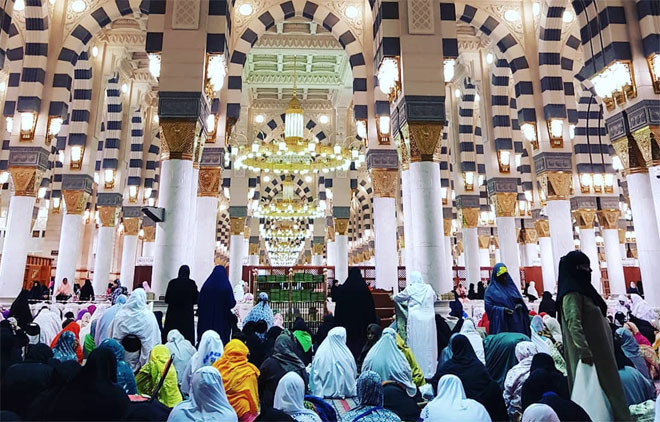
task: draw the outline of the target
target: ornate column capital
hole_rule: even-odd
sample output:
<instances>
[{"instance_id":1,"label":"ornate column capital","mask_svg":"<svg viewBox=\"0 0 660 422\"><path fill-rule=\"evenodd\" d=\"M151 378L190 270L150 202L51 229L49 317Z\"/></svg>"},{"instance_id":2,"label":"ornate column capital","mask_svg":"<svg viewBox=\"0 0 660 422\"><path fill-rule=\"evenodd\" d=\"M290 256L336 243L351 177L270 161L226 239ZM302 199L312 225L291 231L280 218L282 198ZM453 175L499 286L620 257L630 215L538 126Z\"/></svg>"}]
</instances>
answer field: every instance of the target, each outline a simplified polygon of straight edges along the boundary
<instances>
[{"instance_id":1,"label":"ornate column capital","mask_svg":"<svg viewBox=\"0 0 660 422\"><path fill-rule=\"evenodd\" d=\"M459 211L461 217L462 227L465 228L476 228L478 225L480 208L460 208Z\"/></svg>"},{"instance_id":2,"label":"ornate column capital","mask_svg":"<svg viewBox=\"0 0 660 422\"><path fill-rule=\"evenodd\" d=\"M334 220L334 224L335 232L339 235L347 235L348 231L349 222L349 218L339 218L335 217Z\"/></svg>"},{"instance_id":3,"label":"ornate column capital","mask_svg":"<svg viewBox=\"0 0 660 422\"><path fill-rule=\"evenodd\" d=\"M115 227L117 217L119 212L119 208L115 206L108 206L104 205L102 206L98 206L98 213L101 224L101 227Z\"/></svg>"},{"instance_id":4,"label":"ornate column capital","mask_svg":"<svg viewBox=\"0 0 660 422\"><path fill-rule=\"evenodd\" d=\"M572 192L572 174L568 172L558 171L557 172L549 171L550 172L545 172L539 175L538 178L542 190L545 192L547 200L568 200Z\"/></svg>"},{"instance_id":5,"label":"ornate column capital","mask_svg":"<svg viewBox=\"0 0 660 422\"><path fill-rule=\"evenodd\" d=\"M198 191L197 196L202 197L217 197L219 193L222 176L222 168L218 167L206 167L202 166L199 170L198 183Z\"/></svg>"},{"instance_id":6,"label":"ornate column capital","mask_svg":"<svg viewBox=\"0 0 660 422\"><path fill-rule=\"evenodd\" d=\"M397 188L399 184L399 174L398 169L372 168L370 174L374 192L374 197L383 198L395 198L396 196Z\"/></svg>"},{"instance_id":7,"label":"ornate column capital","mask_svg":"<svg viewBox=\"0 0 660 422\"><path fill-rule=\"evenodd\" d=\"M198 138L203 129L201 123L198 119L193 120L178 118L161 118L160 123L161 155L162 160L176 159L183 160L193 160L193 155L196 151L195 146Z\"/></svg>"},{"instance_id":8,"label":"ornate column capital","mask_svg":"<svg viewBox=\"0 0 660 422\"><path fill-rule=\"evenodd\" d=\"M154 242L155 240L156 228L155 224L154 226L144 226L143 229L144 235L144 239L143 237L144 242Z\"/></svg>"},{"instance_id":9,"label":"ornate column capital","mask_svg":"<svg viewBox=\"0 0 660 422\"><path fill-rule=\"evenodd\" d=\"M230 231L231 235L240 235L244 233L245 227L245 221L246 217L230 217Z\"/></svg>"},{"instance_id":10,"label":"ornate column capital","mask_svg":"<svg viewBox=\"0 0 660 422\"><path fill-rule=\"evenodd\" d=\"M323 255L324 251L324 244L322 243L314 243L312 248L313 250L313 254L316 255Z\"/></svg>"},{"instance_id":11,"label":"ornate column capital","mask_svg":"<svg viewBox=\"0 0 660 422\"><path fill-rule=\"evenodd\" d=\"M633 136L641 154L643 159L648 167L660 165L660 126L649 125L633 133Z\"/></svg>"},{"instance_id":12,"label":"ornate column capital","mask_svg":"<svg viewBox=\"0 0 660 422\"><path fill-rule=\"evenodd\" d=\"M90 194L82 190L63 190L62 194L66 208L66 214L83 215L86 205L90 198Z\"/></svg>"},{"instance_id":13,"label":"ornate column capital","mask_svg":"<svg viewBox=\"0 0 660 422\"><path fill-rule=\"evenodd\" d=\"M525 228L521 229L521 239L524 243L529 244L536 244L538 240L538 234L536 229L534 228Z\"/></svg>"},{"instance_id":14,"label":"ornate column capital","mask_svg":"<svg viewBox=\"0 0 660 422\"><path fill-rule=\"evenodd\" d=\"M606 210L602 210L598 211L598 221L600 226L602 230L609 229L618 229L618 223L620 212L618 209L608 209ZM624 231L624 237L625 235L625 229Z\"/></svg>"},{"instance_id":15,"label":"ornate column capital","mask_svg":"<svg viewBox=\"0 0 660 422\"><path fill-rule=\"evenodd\" d=\"M443 126L442 122L408 122L410 145L410 162L424 162L439 161L437 156L440 152L442 136Z\"/></svg>"},{"instance_id":16,"label":"ornate column capital","mask_svg":"<svg viewBox=\"0 0 660 422\"><path fill-rule=\"evenodd\" d=\"M650 136L643 136L644 128L640 131L636 131L636 135L627 135L612 141L612 145L616 154L619 158L624 168L624 174L644 173L648 171L646 167L646 159L642 149L647 149L646 145L648 142L648 156L650 161Z\"/></svg>"},{"instance_id":17,"label":"ornate column capital","mask_svg":"<svg viewBox=\"0 0 660 422\"><path fill-rule=\"evenodd\" d=\"M258 255L259 251L259 244L257 243L249 243L248 252L249 255Z\"/></svg>"},{"instance_id":18,"label":"ornate column capital","mask_svg":"<svg viewBox=\"0 0 660 422\"><path fill-rule=\"evenodd\" d=\"M618 228L618 232L619 242L621 244L625 244L626 236L626 229L622 228Z\"/></svg>"},{"instance_id":19,"label":"ornate column capital","mask_svg":"<svg viewBox=\"0 0 660 422\"><path fill-rule=\"evenodd\" d=\"M9 169L15 196L19 196L36 197L45 171L37 167L10 166Z\"/></svg>"},{"instance_id":20,"label":"ornate column capital","mask_svg":"<svg viewBox=\"0 0 660 422\"><path fill-rule=\"evenodd\" d=\"M480 235L478 236L478 240L479 248L482 249L489 249L490 243L490 235Z\"/></svg>"},{"instance_id":21,"label":"ornate column capital","mask_svg":"<svg viewBox=\"0 0 660 422\"><path fill-rule=\"evenodd\" d=\"M451 233L452 219L444 218L443 221L443 228L444 236L447 237L451 236Z\"/></svg>"},{"instance_id":22,"label":"ornate column capital","mask_svg":"<svg viewBox=\"0 0 660 422\"><path fill-rule=\"evenodd\" d=\"M498 192L491 195L491 200L495 206L495 211L496 217L515 217L516 213L517 197L517 193L511 192Z\"/></svg>"},{"instance_id":23,"label":"ornate column capital","mask_svg":"<svg viewBox=\"0 0 660 422\"><path fill-rule=\"evenodd\" d=\"M537 234L537 238L540 237L550 237L549 224L549 220L545 219L539 219L535 221L535 227Z\"/></svg>"},{"instance_id":24,"label":"ornate column capital","mask_svg":"<svg viewBox=\"0 0 660 422\"><path fill-rule=\"evenodd\" d=\"M123 222L124 234L130 236L136 236L139 234L141 219L136 217L124 217Z\"/></svg>"},{"instance_id":25,"label":"ornate column capital","mask_svg":"<svg viewBox=\"0 0 660 422\"><path fill-rule=\"evenodd\" d=\"M577 224L580 229L593 229L596 216L596 210L592 209L578 209L573 211L573 215L576 220Z\"/></svg>"}]
</instances>

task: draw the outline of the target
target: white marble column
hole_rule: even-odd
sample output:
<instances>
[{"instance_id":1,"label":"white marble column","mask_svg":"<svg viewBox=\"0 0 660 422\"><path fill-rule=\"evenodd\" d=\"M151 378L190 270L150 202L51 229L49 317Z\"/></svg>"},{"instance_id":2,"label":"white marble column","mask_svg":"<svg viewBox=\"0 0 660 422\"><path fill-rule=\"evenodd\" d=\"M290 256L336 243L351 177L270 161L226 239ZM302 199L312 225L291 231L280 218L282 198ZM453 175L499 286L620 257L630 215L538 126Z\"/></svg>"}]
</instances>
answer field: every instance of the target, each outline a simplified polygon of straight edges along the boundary
<instances>
[{"instance_id":1,"label":"white marble column","mask_svg":"<svg viewBox=\"0 0 660 422\"><path fill-rule=\"evenodd\" d=\"M654 282L660 273L660 239L654 206L653 195L649 175L645 173L635 173L626 175L635 231L641 278L644 283L645 299L654 307L660 306L660 285Z\"/></svg>"},{"instance_id":2,"label":"white marble column","mask_svg":"<svg viewBox=\"0 0 660 422\"><path fill-rule=\"evenodd\" d=\"M123 244L121 262L120 273L119 277L122 283L122 286L126 287L129 292L133 291L135 267L137 254L138 234L129 234L125 232L123 238Z\"/></svg>"},{"instance_id":3,"label":"white marble column","mask_svg":"<svg viewBox=\"0 0 660 422\"><path fill-rule=\"evenodd\" d=\"M451 238L447 232L445 232L444 241L444 248L445 266L446 276L450 281L453 289L454 278L454 274L453 269L454 264L452 248L451 243Z\"/></svg>"},{"instance_id":4,"label":"white marble column","mask_svg":"<svg viewBox=\"0 0 660 422\"><path fill-rule=\"evenodd\" d=\"M248 257L248 265L251 266L258 266L259 264L259 255L257 254L250 254ZM312 259L316 258L319 256L314 255ZM315 265L322 265L320 264L312 264Z\"/></svg>"},{"instance_id":5,"label":"white marble column","mask_svg":"<svg viewBox=\"0 0 660 422\"><path fill-rule=\"evenodd\" d=\"M555 269L558 269L559 260L569 252L575 249L573 234L573 224L571 211L570 200L547 200L546 209L548 216L550 234L550 238L552 242L553 256L553 265Z\"/></svg>"},{"instance_id":6,"label":"white marble column","mask_svg":"<svg viewBox=\"0 0 660 422\"><path fill-rule=\"evenodd\" d=\"M410 170L404 170L401 172L403 209L404 231L404 237L406 252L405 258L406 272L406 281L409 282L414 266L414 237L412 226L411 193L410 178Z\"/></svg>"},{"instance_id":7,"label":"white marble column","mask_svg":"<svg viewBox=\"0 0 660 422\"><path fill-rule=\"evenodd\" d=\"M388 290L393 290L396 294L398 291L398 266L396 232L396 202L394 197L381 197L375 196L373 199L373 211L375 235L375 255L376 287Z\"/></svg>"},{"instance_id":8,"label":"white marble column","mask_svg":"<svg viewBox=\"0 0 660 422\"><path fill-rule=\"evenodd\" d=\"M82 246L83 233L84 223L82 214L70 214L67 212L62 218L62 224L59 242L56 272L55 279L55 289L60 284L62 279L66 278L73 283L75 279L77 263L80 257Z\"/></svg>"},{"instance_id":9,"label":"white marble column","mask_svg":"<svg viewBox=\"0 0 660 422\"><path fill-rule=\"evenodd\" d=\"M466 280L466 289L471 282L476 286L480 279L480 264L479 260L480 256L479 252L478 235L478 229L475 227L463 227L462 231L463 235L464 254L465 258Z\"/></svg>"},{"instance_id":10,"label":"white marble column","mask_svg":"<svg viewBox=\"0 0 660 422\"><path fill-rule=\"evenodd\" d=\"M327 243L327 266L335 266L336 264L336 243L337 242L328 240Z\"/></svg>"},{"instance_id":11,"label":"white marble column","mask_svg":"<svg viewBox=\"0 0 660 422\"><path fill-rule=\"evenodd\" d=\"M480 248L479 251L479 259L480 267L490 267L490 253L489 249Z\"/></svg>"},{"instance_id":12,"label":"white marble column","mask_svg":"<svg viewBox=\"0 0 660 422\"><path fill-rule=\"evenodd\" d=\"M312 255L312 260L311 265L314 266L323 266L323 256L321 255ZM258 258L257 256L257 260L258 262Z\"/></svg>"},{"instance_id":13,"label":"white marble column","mask_svg":"<svg viewBox=\"0 0 660 422\"><path fill-rule=\"evenodd\" d=\"M233 287L242 280L242 271L244 258L246 257L247 253L245 246L244 234L232 234L230 238L229 253L230 253L229 262L229 279Z\"/></svg>"},{"instance_id":14,"label":"white marble column","mask_svg":"<svg viewBox=\"0 0 660 422\"><path fill-rule=\"evenodd\" d=\"M115 227L114 226L101 226L98 228L97 239L97 247L95 252L94 269L93 283L95 294L102 295L106 291L107 285L109 282L109 275L111 267L115 240Z\"/></svg>"},{"instance_id":15,"label":"white marble column","mask_svg":"<svg viewBox=\"0 0 660 422\"><path fill-rule=\"evenodd\" d=\"M4 297L15 298L21 291L23 284L28 252L28 243L31 237L31 230L33 210L35 202L35 197L31 196L21 196L13 195L10 200L5 236L0 263L0 296Z\"/></svg>"},{"instance_id":16,"label":"white marble column","mask_svg":"<svg viewBox=\"0 0 660 422\"><path fill-rule=\"evenodd\" d=\"M584 227L579 230L580 247L581 251L587 255L590 261L592 271L591 278L591 282L598 292L602 294L602 286L600 268L595 233L595 229L592 227ZM609 286L612 286L611 281Z\"/></svg>"},{"instance_id":17,"label":"white marble column","mask_svg":"<svg viewBox=\"0 0 660 422\"><path fill-rule=\"evenodd\" d=\"M606 257L607 271L611 295L626 294L626 286L621 253L619 243L618 229L601 229L601 231L604 243Z\"/></svg>"},{"instance_id":18,"label":"white marble column","mask_svg":"<svg viewBox=\"0 0 660 422\"><path fill-rule=\"evenodd\" d=\"M186 264L187 254L190 248L188 232L189 228L189 220L195 216L190 215L190 203L192 184L193 165L191 160L170 159L161 161L160 181L159 188L158 206L165 209L165 221L157 224L151 289L155 292L157 297L165 294L168 281L176 277L180 266Z\"/></svg>"},{"instance_id":19,"label":"white marble column","mask_svg":"<svg viewBox=\"0 0 660 422\"><path fill-rule=\"evenodd\" d=\"M196 241L194 251L194 264L191 271L192 277L200 288L211 273L214 268L217 218L218 200L217 196L200 196L196 198L197 207L196 205Z\"/></svg>"},{"instance_id":20,"label":"white marble column","mask_svg":"<svg viewBox=\"0 0 660 422\"><path fill-rule=\"evenodd\" d=\"M349 249L348 244L348 236L344 235L336 234L335 241L335 249L336 253L335 258L335 278L341 285L345 281L348 276L348 253Z\"/></svg>"},{"instance_id":21,"label":"white marble column","mask_svg":"<svg viewBox=\"0 0 660 422\"><path fill-rule=\"evenodd\" d=\"M536 266L536 260L538 256L537 243L525 242L522 246L524 251L525 259L525 266Z\"/></svg>"},{"instance_id":22,"label":"white marble column","mask_svg":"<svg viewBox=\"0 0 660 422\"><path fill-rule=\"evenodd\" d=\"M424 281L432 286L438 294L449 292L453 287L452 281L447 279L446 259L438 259L445 255L440 172L438 163L427 161L410 163L409 175L410 179L412 225L413 231L414 270L419 271Z\"/></svg>"},{"instance_id":23,"label":"white marble column","mask_svg":"<svg viewBox=\"0 0 660 422\"><path fill-rule=\"evenodd\" d=\"M500 248L496 248L494 254L495 259L495 263L503 262L502 261L502 256Z\"/></svg>"},{"instance_id":24,"label":"white marble column","mask_svg":"<svg viewBox=\"0 0 660 422\"><path fill-rule=\"evenodd\" d=\"M656 225L660 234L660 165L656 165L649 168L649 174L650 184L652 195L654 202L655 217Z\"/></svg>"},{"instance_id":25,"label":"white marble column","mask_svg":"<svg viewBox=\"0 0 660 422\"><path fill-rule=\"evenodd\" d=\"M556 293L556 286L557 280L556 280L551 240L549 236L545 236L541 237L538 237L540 253L542 271L544 290L552 293Z\"/></svg>"},{"instance_id":26,"label":"white marble column","mask_svg":"<svg viewBox=\"0 0 660 422\"><path fill-rule=\"evenodd\" d=\"M496 223L498 230L499 249L500 251L501 261L507 268L509 273L517 287L520 288L520 263L519 250L517 240L517 234L515 222L515 218L506 216L496 216Z\"/></svg>"},{"instance_id":27,"label":"white marble column","mask_svg":"<svg viewBox=\"0 0 660 422\"><path fill-rule=\"evenodd\" d=\"M193 268L196 261L196 251L198 230L197 229L199 221L197 217L198 193L198 182L200 169L199 169L198 164L194 164L193 167L191 187L190 208L189 212L191 216L195 218L189 218L188 238L189 244L196 246L187 248L187 253L186 264Z\"/></svg>"}]
</instances>

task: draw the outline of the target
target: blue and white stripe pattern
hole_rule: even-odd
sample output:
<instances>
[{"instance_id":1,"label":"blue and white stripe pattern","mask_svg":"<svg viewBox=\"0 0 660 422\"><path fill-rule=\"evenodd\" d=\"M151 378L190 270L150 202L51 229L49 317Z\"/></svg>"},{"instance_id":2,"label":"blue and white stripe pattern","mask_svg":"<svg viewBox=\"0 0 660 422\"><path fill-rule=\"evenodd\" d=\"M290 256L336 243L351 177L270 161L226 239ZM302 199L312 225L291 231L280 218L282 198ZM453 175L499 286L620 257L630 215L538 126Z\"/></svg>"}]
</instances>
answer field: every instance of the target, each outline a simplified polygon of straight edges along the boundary
<instances>
[{"instance_id":1,"label":"blue and white stripe pattern","mask_svg":"<svg viewBox=\"0 0 660 422\"><path fill-rule=\"evenodd\" d=\"M95 167L95 172L100 172L102 167L102 163L104 146L105 137L106 137L105 123L103 120L101 123L100 132L98 140L97 147Z\"/></svg>"},{"instance_id":2,"label":"blue and white stripe pattern","mask_svg":"<svg viewBox=\"0 0 660 422\"><path fill-rule=\"evenodd\" d=\"M69 135L70 128L71 126L69 120L63 121L63 123L60 131L56 138L54 145L51 145L53 154L51 154L52 160L51 159L50 179L51 183L50 188L50 198L62 198L61 190L62 188L62 181L64 170L63 164L59 159L59 151L65 151L66 141Z\"/></svg>"},{"instance_id":3,"label":"blue and white stripe pattern","mask_svg":"<svg viewBox=\"0 0 660 422\"><path fill-rule=\"evenodd\" d=\"M103 160L101 166L103 170L110 169L117 171L119 164L119 151L121 139L122 119L122 102L120 94L119 81L119 76L115 75L108 80L106 87L106 116L105 120L106 124L105 138L103 150Z\"/></svg>"},{"instance_id":4,"label":"blue and white stripe pattern","mask_svg":"<svg viewBox=\"0 0 660 422\"><path fill-rule=\"evenodd\" d=\"M86 147L89 130L89 126L92 95L92 65L89 59L87 50L80 54L80 58L76 64L74 72L73 91L73 98L71 104L71 114L68 141L68 145Z\"/></svg>"},{"instance_id":5,"label":"blue and white stripe pattern","mask_svg":"<svg viewBox=\"0 0 660 422\"><path fill-rule=\"evenodd\" d=\"M506 60L497 57L495 64L491 67L491 99L492 121L495 151L513 150L513 143L511 129L510 100L509 95L510 79L509 81L510 72Z\"/></svg>"},{"instance_id":6,"label":"blue and white stripe pattern","mask_svg":"<svg viewBox=\"0 0 660 422\"><path fill-rule=\"evenodd\" d=\"M610 144L605 125L605 120L602 114L601 107L589 91L585 91L580 94L578 106L578 123L575 129L575 138L573 141L573 146L574 158L578 175L585 173L614 173L612 165L612 158L610 154Z\"/></svg>"},{"instance_id":7,"label":"blue and white stripe pattern","mask_svg":"<svg viewBox=\"0 0 660 422\"><path fill-rule=\"evenodd\" d=\"M6 59L8 60L7 67L9 74L3 112L4 117L13 117L16 112L16 107L18 99L21 76L24 54L24 47L23 40L15 24L13 22L9 27L9 36L6 53Z\"/></svg>"},{"instance_id":8,"label":"blue and white stripe pattern","mask_svg":"<svg viewBox=\"0 0 660 422\"><path fill-rule=\"evenodd\" d=\"M261 201L265 204L269 204L279 193L283 188L283 182L290 176L284 175L275 175L270 182L266 183L263 189L263 193L261 196ZM294 192L304 203L312 203L314 200L311 190L307 183L299 176L295 175L293 179L294 188Z\"/></svg>"},{"instance_id":9,"label":"blue and white stripe pattern","mask_svg":"<svg viewBox=\"0 0 660 422\"><path fill-rule=\"evenodd\" d=\"M639 21L640 29L642 37L642 42L644 54L647 57L654 53L660 53L660 5L657 0L637 0L636 9L637 7L637 18Z\"/></svg>"},{"instance_id":10,"label":"blue and white stripe pattern","mask_svg":"<svg viewBox=\"0 0 660 422\"><path fill-rule=\"evenodd\" d=\"M46 1L38 0L27 0L24 11L25 19L25 53L21 78L21 89L17 105L17 111L39 113L45 80L48 51L49 29L48 11Z\"/></svg>"},{"instance_id":11,"label":"blue and white stripe pattern","mask_svg":"<svg viewBox=\"0 0 660 422\"><path fill-rule=\"evenodd\" d=\"M140 186L142 179L143 157L143 144L144 138L143 134L144 128L142 114L140 108L139 108L134 111L131 120L131 136L130 153L128 174L127 183L128 186Z\"/></svg>"},{"instance_id":12,"label":"blue and white stripe pattern","mask_svg":"<svg viewBox=\"0 0 660 422\"><path fill-rule=\"evenodd\" d=\"M461 83L461 97L458 102L458 117L459 155L460 169L461 173L472 172L476 179L476 150L474 140L474 100L476 91L474 85L467 76Z\"/></svg>"},{"instance_id":13,"label":"blue and white stripe pattern","mask_svg":"<svg viewBox=\"0 0 660 422\"><path fill-rule=\"evenodd\" d=\"M152 189L150 198L157 198L157 194L159 173L160 138L159 131L156 131L151 140L148 150L145 171L144 187Z\"/></svg>"},{"instance_id":14,"label":"blue and white stripe pattern","mask_svg":"<svg viewBox=\"0 0 660 422\"><path fill-rule=\"evenodd\" d=\"M538 55L541 90L544 107L544 116L546 120L553 118L566 119L566 110L564 98L564 89L563 74L561 66L561 42L563 18L565 0L547 0L543 6L540 22L540 31L539 51Z\"/></svg>"},{"instance_id":15,"label":"blue and white stripe pattern","mask_svg":"<svg viewBox=\"0 0 660 422\"><path fill-rule=\"evenodd\" d=\"M14 0L8 0L7 2L3 2L0 6L0 15L4 17L0 22L0 69L5 69L6 49L7 41L9 37L9 30L12 23L13 8L14 4Z\"/></svg>"}]
</instances>

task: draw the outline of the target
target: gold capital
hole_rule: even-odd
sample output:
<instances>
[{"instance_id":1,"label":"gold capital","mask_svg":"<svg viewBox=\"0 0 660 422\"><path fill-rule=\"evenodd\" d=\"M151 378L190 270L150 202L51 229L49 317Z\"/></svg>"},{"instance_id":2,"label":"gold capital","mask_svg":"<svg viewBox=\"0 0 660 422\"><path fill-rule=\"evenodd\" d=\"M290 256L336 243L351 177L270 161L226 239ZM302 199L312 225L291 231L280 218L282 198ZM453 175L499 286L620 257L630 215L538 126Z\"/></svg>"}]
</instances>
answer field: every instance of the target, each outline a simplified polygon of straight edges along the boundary
<instances>
[{"instance_id":1,"label":"gold capital","mask_svg":"<svg viewBox=\"0 0 660 422\"><path fill-rule=\"evenodd\" d=\"M451 236L452 220L453 219L443 219L443 228L444 236L447 237Z\"/></svg>"},{"instance_id":2,"label":"gold capital","mask_svg":"<svg viewBox=\"0 0 660 422\"><path fill-rule=\"evenodd\" d=\"M610 209L598 211L598 220L599 224L603 230L608 229L618 229L618 223L620 212L618 209Z\"/></svg>"},{"instance_id":3,"label":"gold capital","mask_svg":"<svg viewBox=\"0 0 660 422\"><path fill-rule=\"evenodd\" d=\"M339 235L346 235L348 231L349 222L349 218L334 218L334 224L335 232Z\"/></svg>"},{"instance_id":4,"label":"gold capital","mask_svg":"<svg viewBox=\"0 0 660 422\"><path fill-rule=\"evenodd\" d=\"M156 226L146 226L143 228L144 234L144 242L155 242Z\"/></svg>"},{"instance_id":5,"label":"gold capital","mask_svg":"<svg viewBox=\"0 0 660 422\"><path fill-rule=\"evenodd\" d=\"M62 193L63 198L66 208L66 214L70 214L81 215L83 214L90 196L87 192L80 190L63 190Z\"/></svg>"},{"instance_id":6,"label":"gold capital","mask_svg":"<svg viewBox=\"0 0 660 422\"><path fill-rule=\"evenodd\" d=\"M580 229L593 229L596 216L596 211L592 209L580 209L573 211L574 218L575 218Z\"/></svg>"},{"instance_id":7,"label":"gold capital","mask_svg":"<svg viewBox=\"0 0 660 422\"><path fill-rule=\"evenodd\" d=\"M535 221L535 228L537 233L537 237L550 237L549 224L549 220L545 219L540 219Z\"/></svg>"},{"instance_id":8,"label":"gold capital","mask_svg":"<svg viewBox=\"0 0 660 422\"><path fill-rule=\"evenodd\" d=\"M249 255L258 255L259 251L259 244L257 243L249 243L248 252Z\"/></svg>"},{"instance_id":9,"label":"gold capital","mask_svg":"<svg viewBox=\"0 0 660 422\"><path fill-rule=\"evenodd\" d=\"M177 159L182 160L192 160L196 141L201 131L201 124L196 120L169 118L160 120L161 160Z\"/></svg>"},{"instance_id":10,"label":"gold capital","mask_svg":"<svg viewBox=\"0 0 660 422\"><path fill-rule=\"evenodd\" d=\"M657 142L658 140L658 135L660 135L660 127L656 126L647 126L634 132L633 136L638 148L641 155L643 161L650 166L653 160L652 155L652 143Z\"/></svg>"},{"instance_id":11,"label":"gold capital","mask_svg":"<svg viewBox=\"0 0 660 422\"><path fill-rule=\"evenodd\" d=\"M539 175L538 179L542 189L545 193L548 200L568 200L572 192L572 174L565 172L546 172Z\"/></svg>"},{"instance_id":12,"label":"gold capital","mask_svg":"<svg viewBox=\"0 0 660 422\"><path fill-rule=\"evenodd\" d=\"M497 217L515 217L516 213L517 198L517 194L513 192L497 192L491 196L491 200L495 206L495 213Z\"/></svg>"},{"instance_id":13,"label":"gold capital","mask_svg":"<svg viewBox=\"0 0 660 422\"><path fill-rule=\"evenodd\" d=\"M323 255L324 249L324 244L322 243L314 243L313 246L313 254L316 255Z\"/></svg>"},{"instance_id":14,"label":"gold capital","mask_svg":"<svg viewBox=\"0 0 660 422\"><path fill-rule=\"evenodd\" d=\"M462 225L463 228L475 228L478 226L479 214L480 208L462 208L460 210Z\"/></svg>"},{"instance_id":15,"label":"gold capital","mask_svg":"<svg viewBox=\"0 0 660 422\"><path fill-rule=\"evenodd\" d=\"M123 218L124 234L130 236L136 236L139 234L141 219L136 217Z\"/></svg>"},{"instance_id":16,"label":"gold capital","mask_svg":"<svg viewBox=\"0 0 660 422\"><path fill-rule=\"evenodd\" d=\"M433 122L408 122L410 145L410 162L423 162L438 161L438 157L441 147L441 143L443 127L443 123Z\"/></svg>"},{"instance_id":17,"label":"gold capital","mask_svg":"<svg viewBox=\"0 0 660 422\"><path fill-rule=\"evenodd\" d=\"M231 235L240 235L244 232L245 228L245 217L230 217L230 229Z\"/></svg>"},{"instance_id":18,"label":"gold capital","mask_svg":"<svg viewBox=\"0 0 660 422\"><path fill-rule=\"evenodd\" d=\"M395 198L399 180L399 174L397 169L390 169L372 168L370 172L375 197L384 198Z\"/></svg>"},{"instance_id":19,"label":"gold capital","mask_svg":"<svg viewBox=\"0 0 660 422\"><path fill-rule=\"evenodd\" d=\"M648 171L646 168L646 161L644 155L636 138L643 138L643 136L638 134L637 136L633 135L632 136L628 135L613 141L612 140L612 145L617 155L620 159L624 168L624 174L643 173ZM642 148L644 148L644 141L642 140ZM635 132L639 133L640 131Z\"/></svg>"},{"instance_id":20,"label":"gold capital","mask_svg":"<svg viewBox=\"0 0 660 422\"><path fill-rule=\"evenodd\" d=\"M222 169L219 167L202 167L199 169L198 182L198 197L217 197L219 193L222 173Z\"/></svg>"},{"instance_id":21,"label":"gold capital","mask_svg":"<svg viewBox=\"0 0 660 422\"><path fill-rule=\"evenodd\" d=\"M491 239L490 235L479 235L478 238L479 248L482 249L489 249L490 243L490 239Z\"/></svg>"},{"instance_id":22,"label":"gold capital","mask_svg":"<svg viewBox=\"0 0 660 422\"><path fill-rule=\"evenodd\" d=\"M117 215L118 217L119 208L114 206L99 206L98 209L99 218L101 222L101 227L115 227L116 221Z\"/></svg>"},{"instance_id":23,"label":"gold capital","mask_svg":"<svg viewBox=\"0 0 660 422\"><path fill-rule=\"evenodd\" d=\"M536 244L538 240L538 236L537 232L535 228L525 228L523 231L521 228L523 242L527 244Z\"/></svg>"},{"instance_id":24,"label":"gold capital","mask_svg":"<svg viewBox=\"0 0 660 422\"><path fill-rule=\"evenodd\" d=\"M15 194L17 196L21 196L36 197L43 177L43 170L36 167L10 167L9 169Z\"/></svg>"},{"instance_id":25,"label":"gold capital","mask_svg":"<svg viewBox=\"0 0 660 422\"><path fill-rule=\"evenodd\" d=\"M626 229L622 228L619 228L618 230L619 242L621 244L625 244L626 233Z\"/></svg>"}]
</instances>

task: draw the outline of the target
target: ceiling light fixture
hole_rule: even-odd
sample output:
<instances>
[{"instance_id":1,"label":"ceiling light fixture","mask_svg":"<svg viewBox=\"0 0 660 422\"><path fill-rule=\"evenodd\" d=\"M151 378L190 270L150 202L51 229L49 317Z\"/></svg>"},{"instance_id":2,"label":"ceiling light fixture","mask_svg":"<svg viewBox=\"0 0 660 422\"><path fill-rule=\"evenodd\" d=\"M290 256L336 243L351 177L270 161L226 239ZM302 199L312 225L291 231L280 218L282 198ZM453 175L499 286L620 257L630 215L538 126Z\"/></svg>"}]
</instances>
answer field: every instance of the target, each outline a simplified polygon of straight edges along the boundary
<instances>
[{"instance_id":1,"label":"ceiling light fixture","mask_svg":"<svg viewBox=\"0 0 660 422\"><path fill-rule=\"evenodd\" d=\"M262 124L265 120L265 116L261 114L257 114L255 117L255 122L259 124Z\"/></svg>"},{"instance_id":2,"label":"ceiling light fixture","mask_svg":"<svg viewBox=\"0 0 660 422\"><path fill-rule=\"evenodd\" d=\"M505 12L504 16L507 21L511 22L515 22L519 20L520 19L520 15L518 11L516 10L510 9Z\"/></svg>"},{"instance_id":3,"label":"ceiling light fixture","mask_svg":"<svg viewBox=\"0 0 660 422\"><path fill-rule=\"evenodd\" d=\"M538 2L534 2L536 3L533 3L532 8L533 14L535 17L539 15L540 13L540 5Z\"/></svg>"},{"instance_id":4,"label":"ceiling light fixture","mask_svg":"<svg viewBox=\"0 0 660 422\"><path fill-rule=\"evenodd\" d=\"M157 79L160 77L161 67L161 55L159 54L150 54L148 55L149 63L149 70L153 77Z\"/></svg>"},{"instance_id":5,"label":"ceiling light fixture","mask_svg":"<svg viewBox=\"0 0 660 422\"><path fill-rule=\"evenodd\" d=\"M93 46L91 50L92 55L93 57L97 57L99 53L99 50L97 46Z\"/></svg>"},{"instance_id":6,"label":"ceiling light fixture","mask_svg":"<svg viewBox=\"0 0 660 422\"><path fill-rule=\"evenodd\" d=\"M16 0L14 4L14 10L17 11L23 11L25 8L25 4L24 0Z\"/></svg>"},{"instance_id":7,"label":"ceiling light fixture","mask_svg":"<svg viewBox=\"0 0 660 422\"><path fill-rule=\"evenodd\" d=\"M321 124L325 124L329 123L329 117L327 115L323 114L319 116L319 121Z\"/></svg>"},{"instance_id":8,"label":"ceiling light fixture","mask_svg":"<svg viewBox=\"0 0 660 422\"><path fill-rule=\"evenodd\" d=\"M488 53L486 56L486 60L488 64L492 64L494 60L494 57L492 53Z\"/></svg>"},{"instance_id":9,"label":"ceiling light fixture","mask_svg":"<svg viewBox=\"0 0 660 422\"><path fill-rule=\"evenodd\" d=\"M243 3L239 8L239 13L244 16L248 16L252 14L253 13L253 9L252 5L248 3Z\"/></svg>"},{"instance_id":10,"label":"ceiling light fixture","mask_svg":"<svg viewBox=\"0 0 660 422\"><path fill-rule=\"evenodd\" d=\"M86 3L82 0L76 0L72 2L71 7L71 8L74 12L79 13L83 12L86 8L87 7Z\"/></svg>"},{"instance_id":11,"label":"ceiling light fixture","mask_svg":"<svg viewBox=\"0 0 660 422\"><path fill-rule=\"evenodd\" d=\"M359 12L357 8L357 7L351 5L347 7L345 11L345 15L350 19L354 19L358 16Z\"/></svg>"},{"instance_id":12,"label":"ceiling light fixture","mask_svg":"<svg viewBox=\"0 0 660 422\"><path fill-rule=\"evenodd\" d=\"M572 22L574 18L574 14L569 10L564 10L562 17L563 22L568 23Z\"/></svg>"}]
</instances>

